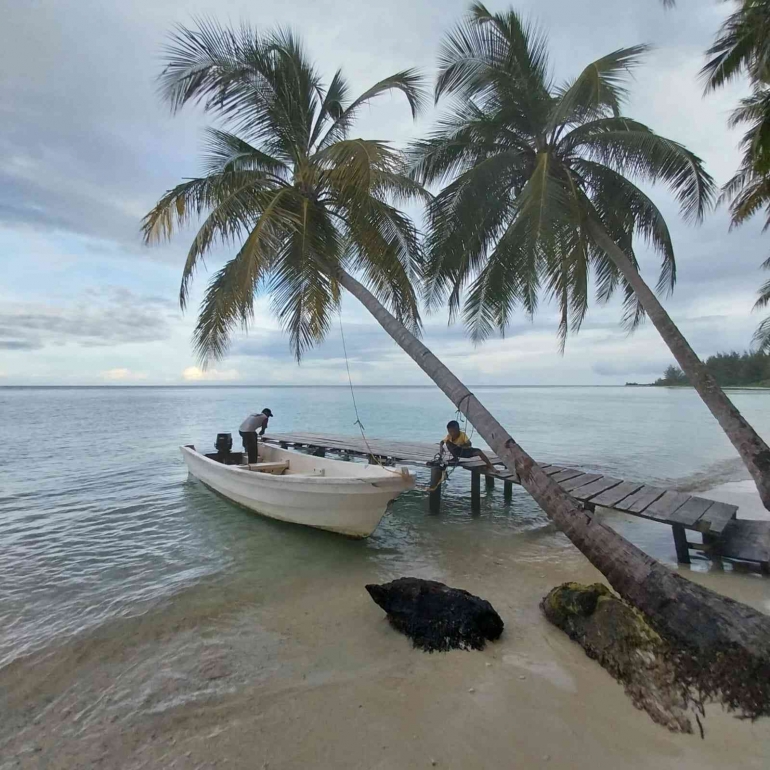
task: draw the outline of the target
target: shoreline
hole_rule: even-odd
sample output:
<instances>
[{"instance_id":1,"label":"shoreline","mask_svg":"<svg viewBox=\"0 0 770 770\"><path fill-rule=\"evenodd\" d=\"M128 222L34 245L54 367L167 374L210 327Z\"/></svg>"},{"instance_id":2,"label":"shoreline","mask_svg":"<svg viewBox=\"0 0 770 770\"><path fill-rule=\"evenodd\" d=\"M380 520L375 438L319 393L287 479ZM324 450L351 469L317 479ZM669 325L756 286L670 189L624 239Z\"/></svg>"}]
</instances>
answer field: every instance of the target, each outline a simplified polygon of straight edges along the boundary
<instances>
[{"instance_id":1,"label":"shoreline","mask_svg":"<svg viewBox=\"0 0 770 770\"><path fill-rule=\"evenodd\" d=\"M577 769L704 770L728 767L764 770L770 748L770 720L743 722L712 706L707 709L706 738L670 733L632 705L621 686L543 616L537 603L552 587L566 581L603 582L602 576L551 525L541 525L502 539L482 525L471 544L462 532L450 540L425 517L415 537L444 536L433 564L384 563L347 558L344 569L316 574L316 569L255 591L251 573L202 581L137 618L125 618L0 670L0 707L12 716L1 729L5 755L22 768L93 766L108 768L170 767L290 770L309 767L392 770L431 768L568 767ZM366 582L383 582L402 573L437 579L488 599L507 623L503 637L483 650L429 654L413 649L406 638L392 629L363 589ZM768 612L767 583L750 575L672 567L689 578ZM749 480L714 486L713 496L745 505L745 513L765 516ZM314 535L307 541L317 549L327 543L345 553L362 553L365 548Z\"/></svg>"}]
</instances>

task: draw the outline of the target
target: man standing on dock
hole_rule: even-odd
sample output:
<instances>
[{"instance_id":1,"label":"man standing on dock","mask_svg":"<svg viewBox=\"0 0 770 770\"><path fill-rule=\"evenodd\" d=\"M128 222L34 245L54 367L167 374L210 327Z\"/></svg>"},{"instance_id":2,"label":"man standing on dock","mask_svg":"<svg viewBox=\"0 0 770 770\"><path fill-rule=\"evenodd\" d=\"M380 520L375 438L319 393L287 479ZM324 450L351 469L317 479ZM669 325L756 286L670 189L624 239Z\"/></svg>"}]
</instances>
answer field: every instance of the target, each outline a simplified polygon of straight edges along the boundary
<instances>
[{"instance_id":1,"label":"man standing on dock","mask_svg":"<svg viewBox=\"0 0 770 770\"><path fill-rule=\"evenodd\" d=\"M244 450L247 452L249 464L258 463L258 442L257 431L259 431L259 435L264 435L270 418L274 415L269 408L265 408L259 413L249 415L240 425L239 432L242 439Z\"/></svg>"}]
</instances>

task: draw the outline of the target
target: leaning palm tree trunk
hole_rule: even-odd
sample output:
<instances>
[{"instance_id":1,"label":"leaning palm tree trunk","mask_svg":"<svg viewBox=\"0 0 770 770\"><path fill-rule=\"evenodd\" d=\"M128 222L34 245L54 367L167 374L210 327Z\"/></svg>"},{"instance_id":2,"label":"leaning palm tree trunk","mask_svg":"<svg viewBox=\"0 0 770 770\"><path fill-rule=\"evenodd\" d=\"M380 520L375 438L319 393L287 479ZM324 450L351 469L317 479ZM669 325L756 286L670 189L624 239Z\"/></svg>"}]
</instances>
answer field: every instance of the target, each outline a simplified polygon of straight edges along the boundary
<instances>
[{"instance_id":1,"label":"leaning palm tree trunk","mask_svg":"<svg viewBox=\"0 0 770 770\"><path fill-rule=\"evenodd\" d=\"M682 578L641 551L620 535L583 509L548 476L458 378L424 345L400 323L360 282L344 271L336 270L335 278L367 308L391 337L422 369L469 420L510 471L517 474L522 484L553 522L607 579L618 593L645 613L675 648L684 651L679 657L684 682L706 696L718 695L725 704L755 717L770 714L770 617Z\"/></svg>"},{"instance_id":2,"label":"leaning palm tree trunk","mask_svg":"<svg viewBox=\"0 0 770 770\"><path fill-rule=\"evenodd\" d=\"M738 452L753 478L762 501L766 508L770 509L770 448L741 414L706 368L626 255L599 222L589 222L589 230L595 241L616 265L630 286L644 309L693 386Z\"/></svg>"}]
</instances>

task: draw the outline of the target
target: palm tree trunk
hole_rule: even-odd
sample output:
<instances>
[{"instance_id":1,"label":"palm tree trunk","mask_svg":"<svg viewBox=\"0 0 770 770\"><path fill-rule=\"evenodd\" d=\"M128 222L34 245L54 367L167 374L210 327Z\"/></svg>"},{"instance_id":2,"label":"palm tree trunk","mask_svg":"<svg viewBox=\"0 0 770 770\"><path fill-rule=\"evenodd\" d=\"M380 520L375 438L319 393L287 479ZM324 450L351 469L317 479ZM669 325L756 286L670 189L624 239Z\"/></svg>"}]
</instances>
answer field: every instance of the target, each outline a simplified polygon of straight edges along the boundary
<instances>
[{"instance_id":1,"label":"palm tree trunk","mask_svg":"<svg viewBox=\"0 0 770 770\"><path fill-rule=\"evenodd\" d=\"M692 385L720 425L746 465L755 483L764 506L770 511L770 448L745 419L724 392L691 347L627 256L601 224L591 221L588 225L589 232L598 246L607 253L633 289L641 304Z\"/></svg>"},{"instance_id":2,"label":"palm tree trunk","mask_svg":"<svg viewBox=\"0 0 770 770\"><path fill-rule=\"evenodd\" d=\"M560 488L514 440L494 417L455 375L423 344L400 323L359 281L339 269L335 276L341 285L360 301L394 340L420 367L468 419L510 471L517 474L522 484L553 522L604 575L615 590L647 615L664 636L683 649L691 650L698 676L707 676L714 661L729 658L739 672L752 672L741 684L741 698L754 698L753 703L762 703L763 715L770 711L770 617L682 578L641 551L586 510L581 509L575 500Z\"/></svg>"}]
</instances>

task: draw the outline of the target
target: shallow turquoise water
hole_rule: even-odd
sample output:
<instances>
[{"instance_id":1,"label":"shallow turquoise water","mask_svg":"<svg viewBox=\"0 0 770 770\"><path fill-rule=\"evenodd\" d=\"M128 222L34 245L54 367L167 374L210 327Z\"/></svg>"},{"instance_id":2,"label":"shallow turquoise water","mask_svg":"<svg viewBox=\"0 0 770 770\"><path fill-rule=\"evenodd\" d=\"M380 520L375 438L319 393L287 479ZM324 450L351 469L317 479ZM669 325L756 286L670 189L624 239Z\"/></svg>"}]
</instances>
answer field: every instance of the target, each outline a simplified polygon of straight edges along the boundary
<instances>
[{"instance_id":1,"label":"shallow turquoise water","mask_svg":"<svg viewBox=\"0 0 770 770\"><path fill-rule=\"evenodd\" d=\"M0 392L0 664L121 617L137 615L204 581L220 587L224 597L235 581L249 581L251 599L295 579L320 580L344 560L370 561L384 577L410 573L434 574L462 549L481 548L492 539L542 536L549 545L537 558L556 559L567 544L523 491L516 489L512 505L505 506L500 488L485 494L480 517L468 514L468 474L456 474L450 481L441 516L428 515L424 493L415 490L400 497L373 537L363 543L267 520L236 508L188 478L177 448L189 442L207 450L220 430L234 432L245 414L269 406L275 414L270 426L273 431L309 430L353 435L357 429L349 391L342 388L160 388L6 389ZM641 388L477 388L476 393L527 450L542 461L564 462L633 479L692 488L746 476L729 443L692 390ZM433 388L359 388L356 393L360 415L369 436L438 441L455 408ZM637 521L617 524L630 537L663 561L674 560L669 529ZM770 392L736 391L730 395L759 432L770 438Z\"/></svg>"}]
</instances>

